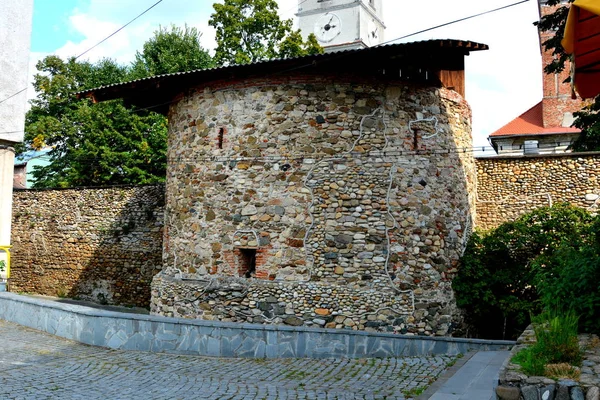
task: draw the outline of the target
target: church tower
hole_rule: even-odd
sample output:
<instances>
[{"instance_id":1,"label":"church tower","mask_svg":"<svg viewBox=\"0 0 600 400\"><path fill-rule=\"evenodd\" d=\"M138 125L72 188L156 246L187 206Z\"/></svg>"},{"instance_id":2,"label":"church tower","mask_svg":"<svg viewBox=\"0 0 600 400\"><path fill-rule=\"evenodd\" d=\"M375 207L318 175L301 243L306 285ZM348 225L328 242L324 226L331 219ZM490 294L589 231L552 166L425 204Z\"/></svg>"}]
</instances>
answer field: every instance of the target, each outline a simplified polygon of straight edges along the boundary
<instances>
[{"instance_id":1,"label":"church tower","mask_svg":"<svg viewBox=\"0 0 600 400\"><path fill-rule=\"evenodd\" d=\"M325 47L326 52L332 51L364 48L381 44L384 40L384 32L385 26L382 19L382 0L298 0L298 11L299 27L305 39L310 33L314 33L321 46Z\"/></svg>"}]
</instances>

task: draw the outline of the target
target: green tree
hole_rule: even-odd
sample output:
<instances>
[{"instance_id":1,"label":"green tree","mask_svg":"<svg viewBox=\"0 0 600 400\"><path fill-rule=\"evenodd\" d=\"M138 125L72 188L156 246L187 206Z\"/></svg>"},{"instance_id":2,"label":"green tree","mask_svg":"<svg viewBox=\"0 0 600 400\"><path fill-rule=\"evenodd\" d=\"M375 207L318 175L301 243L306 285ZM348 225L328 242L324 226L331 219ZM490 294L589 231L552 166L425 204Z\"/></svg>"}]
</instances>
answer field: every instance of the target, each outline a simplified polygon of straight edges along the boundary
<instances>
[{"instance_id":1,"label":"green tree","mask_svg":"<svg viewBox=\"0 0 600 400\"><path fill-rule=\"evenodd\" d=\"M125 108L120 100L94 104L87 100L78 101L75 96L78 91L125 80L127 76L127 69L107 59L94 64L72 60L64 61L56 56L50 56L36 64L39 72L34 78L34 86L39 96L31 101L32 106L26 117L25 144L36 149L46 146L52 146L49 156L52 164L36 169L33 173L36 182L34 187L55 187L88 186L133 183L150 183L164 180L166 161L166 124L163 116L146 111L136 112Z\"/></svg>"},{"instance_id":2,"label":"green tree","mask_svg":"<svg viewBox=\"0 0 600 400\"><path fill-rule=\"evenodd\" d=\"M142 51L136 52L135 60L132 65L131 78L136 79L151 76L200 69L210 68L214 66L213 61L207 51L203 49L200 43L201 33L195 28L186 26L182 28L172 25L170 30L161 27L156 31L151 39L144 43Z\"/></svg>"},{"instance_id":3,"label":"green tree","mask_svg":"<svg viewBox=\"0 0 600 400\"><path fill-rule=\"evenodd\" d=\"M565 67L567 61L570 60L570 55L566 54L561 44L563 36L569 9L568 4L563 4L565 0L549 0L545 3L549 6L555 6L560 5L554 13L543 16L536 25L542 31L554 31L555 35L541 44L547 51L551 51L555 57L553 61L545 67L545 72L549 74L561 72ZM596 96L589 105L586 106L580 111L573 114L576 118L573 125L581 130L581 134L572 147L576 151L595 151L600 150L600 96ZM574 0L570 0L566 3L570 3Z\"/></svg>"},{"instance_id":4,"label":"green tree","mask_svg":"<svg viewBox=\"0 0 600 400\"><path fill-rule=\"evenodd\" d=\"M530 315L540 312L543 305L539 301L538 287L540 272L539 265L555 265L557 251L566 243L577 248L586 244L594 218L584 210L564 203L548 207L542 207L520 217L514 221L508 222L489 232L473 234L469 240L466 250L460 261L458 272L452 283L458 305L466 312L466 320L473 328L478 336L493 339L516 338L530 322Z\"/></svg>"},{"instance_id":5,"label":"green tree","mask_svg":"<svg viewBox=\"0 0 600 400\"><path fill-rule=\"evenodd\" d=\"M208 23L216 29L216 35L217 47L215 53L215 62L219 65L247 64L263 60L288 57L294 57L322 53L323 50L312 33L306 42L302 40L299 30L293 31L291 20L281 20L277 13L278 6L276 0L225 0L223 4L214 3L214 11Z\"/></svg>"},{"instance_id":6,"label":"green tree","mask_svg":"<svg viewBox=\"0 0 600 400\"><path fill-rule=\"evenodd\" d=\"M171 26L170 30L160 28L144 45L130 68L119 65L114 60L106 59L96 63L80 62L73 58L65 61L56 56L49 56L37 64L38 73L34 78L34 84L37 94L26 117L25 138L23 149L51 146L50 157L51 165L34 170L35 187L61 187L124 184L143 184L163 181L166 173L166 147L167 125L164 116L145 110L128 109L118 100L93 104L88 99L78 100L75 93L83 90L149 76L212 67L213 63L207 52L200 47L199 33L195 28Z\"/></svg>"}]
</instances>

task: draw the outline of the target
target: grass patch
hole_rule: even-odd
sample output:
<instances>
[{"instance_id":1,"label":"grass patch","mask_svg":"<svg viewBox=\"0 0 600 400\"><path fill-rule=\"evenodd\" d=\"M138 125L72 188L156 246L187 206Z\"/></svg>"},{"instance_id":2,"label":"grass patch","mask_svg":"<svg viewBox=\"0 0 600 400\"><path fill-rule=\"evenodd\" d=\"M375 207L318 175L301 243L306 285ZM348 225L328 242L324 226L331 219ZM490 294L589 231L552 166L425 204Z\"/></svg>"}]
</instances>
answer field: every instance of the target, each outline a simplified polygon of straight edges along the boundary
<instances>
[{"instance_id":1,"label":"grass patch","mask_svg":"<svg viewBox=\"0 0 600 400\"><path fill-rule=\"evenodd\" d=\"M421 386L423 387L416 387L402 391L403 395L408 398L415 397L419 396L420 395L425 391L427 387L425 386Z\"/></svg>"},{"instance_id":2,"label":"grass patch","mask_svg":"<svg viewBox=\"0 0 600 400\"><path fill-rule=\"evenodd\" d=\"M581 366L582 354L577 338L578 326L578 318L572 311L561 315L555 312L550 312L533 319L533 323L536 340L535 344L520 351L513 357L511 361L521 366L522 371L529 376L558 376L563 373L574 376L576 368L571 370L565 366Z\"/></svg>"},{"instance_id":3,"label":"grass patch","mask_svg":"<svg viewBox=\"0 0 600 400\"><path fill-rule=\"evenodd\" d=\"M284 377L287 379L301 379L305 378L308 374L306 371L298 370L293 370L287 372Z\"/></svg>"},{"instance_id":4,"label":"grass patch","mask_svg":"<svg viewBox=\"0 0 600 400\"><path fill-rule=\"evenodd\" d=\"M581 372L580 368L571 365L567 363L559 363L557 364L550 364L546 365L545 371L545 375L554 379L567 379L578 380L580 376Z\"/></svg>"}]
</instances>

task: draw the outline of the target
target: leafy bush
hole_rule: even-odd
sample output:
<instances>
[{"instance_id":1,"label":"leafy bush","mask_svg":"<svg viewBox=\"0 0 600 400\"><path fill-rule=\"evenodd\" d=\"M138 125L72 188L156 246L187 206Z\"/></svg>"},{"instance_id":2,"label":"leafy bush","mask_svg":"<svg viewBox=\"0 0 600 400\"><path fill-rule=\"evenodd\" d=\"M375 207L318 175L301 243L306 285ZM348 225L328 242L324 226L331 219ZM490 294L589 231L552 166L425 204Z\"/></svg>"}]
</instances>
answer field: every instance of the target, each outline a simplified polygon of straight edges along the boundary
<instances>
[{"instance_id":1,"label":"leafy bush","mask_svg":"<svg viewBox=\"0 0 600 400\"><path fill-rule=\"evenodd\" d=\"M467 323L474 328L474 336L496 339L516 338L530 322L530 315L539 314L542 309L536 284L541 270L548 270L544 265L548 265L564 242L579 247L585 246L593 219L585 210L563 203L552 206L540 208L522 216L515 221L504 223L497 228L485 233L475 233L471 236L452 285L456 296L458 306L465 310Z\"/></svg>"},{"instance_id":2,"label":"leafy bush","mask_svg":"<svg viewBox=\"0 0 600 400\"><path fill-rule=\"evenodd\" d=\"M600 236L600 220L598 220L589 228L586 242L577 244L564 242L554 253L552 257L540 257L533 264L536 274L536 286L539 293L542 305L547 309L572 310L580 317L580 331L600 334L600 246L599 242Z\"/></svg>"},{"instance_id":3,"label":"leafy bush","mask_svg":"<svg viewBox=\"0 0 600 400\"><path fill-rule=\"evenodd\" d=\"M466 320L475 331L475 336L497 339L517 336L529 322L530 313L539 311L534 301L537 297L537 293L529 283L533 280L532 271L526 267L526 261L516 259L509 243L512 237L513 225L509 227L504 225L504 230L494 235L481 235L475 232L469 241L457 274L452 283L456 295L457 305L466 311Z\"/></svg>"}]
</instances>

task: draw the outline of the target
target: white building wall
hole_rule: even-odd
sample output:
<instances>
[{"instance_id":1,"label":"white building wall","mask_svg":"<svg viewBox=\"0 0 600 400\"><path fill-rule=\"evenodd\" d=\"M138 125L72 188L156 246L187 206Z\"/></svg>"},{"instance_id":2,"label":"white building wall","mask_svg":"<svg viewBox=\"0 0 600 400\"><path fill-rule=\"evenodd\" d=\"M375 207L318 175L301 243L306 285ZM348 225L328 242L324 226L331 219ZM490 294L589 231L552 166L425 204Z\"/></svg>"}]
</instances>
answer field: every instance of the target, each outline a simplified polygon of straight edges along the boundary
<instances>
[{"instance_id":1,"label":"white building wall","mask_svg":"<svg viewBox=\"0 0 600 400\"><path fill-rule=\"evenodd\" d=\"M27 96L26 89L28 85L28 70L33 11L33 0L0 0L0 146L0 246L10 245L11 233L12 197L14 162L14 151L11 146L13 143L23 141ZM0 259L5 259L5 254L1 253Z\"/></svg>"},{"instance_id":2,"label":"white building wall","mask_svg":"<svg viewBox=\"0 0 600 400\"><path fill-rule=\"evenodd\" d=\"M28 87L28 70L33 9L33 0L0 0L0 141L19 142L23 141L23 134L27 95L25 91L5 101L5 99Z\"/></svg>"},{"instance_id":3,"label":"white building wall","mask_svg":"<svg viewBox=\"0 0 600 400\"><path fill-rule=\"evenodd\" d=\"M331 13L336 15L341 21L341 32L332 40L328 42L318 42L325 47L361 41L367 46L379 44L383 41L385 27L382 20L382 7L381 0L375 0L372 7L369 0L299 0L299 6L297 15L299 20L299 28L305 39L310 33L315 33L315 27L320 18L326 13ZM369 30L373 29L374 25L378 27L378 37L376 41L370 41L367 39Z\"/></svg>"}]
</instances>

